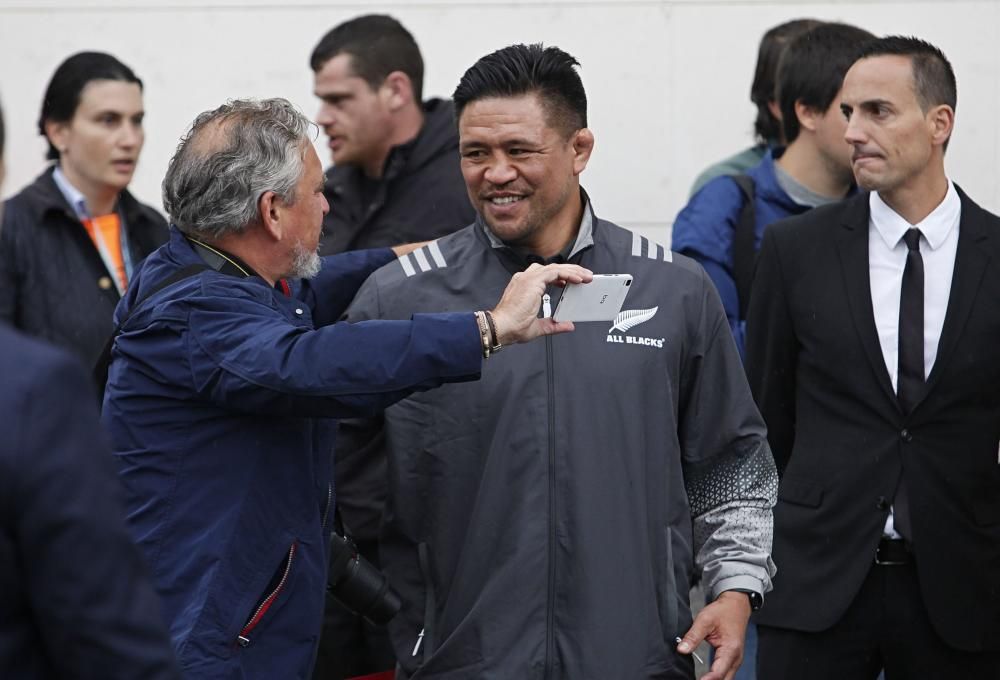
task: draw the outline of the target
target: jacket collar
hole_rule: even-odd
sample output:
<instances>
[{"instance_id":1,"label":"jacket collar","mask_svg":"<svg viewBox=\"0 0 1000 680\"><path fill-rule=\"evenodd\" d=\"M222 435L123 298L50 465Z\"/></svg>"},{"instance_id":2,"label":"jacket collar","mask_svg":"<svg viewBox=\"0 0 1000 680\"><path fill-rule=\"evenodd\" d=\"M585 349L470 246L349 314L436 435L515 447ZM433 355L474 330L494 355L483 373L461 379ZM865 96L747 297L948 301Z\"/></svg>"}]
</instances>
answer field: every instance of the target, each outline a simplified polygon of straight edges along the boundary
<instances>
[{"instance_id":1,"label":"jacket collar","mask_svg":"<svg viewBox=\"0 0 1000 680\"><path fill-rule=\"evenodd\" d=\"M78 219L82 221L90 218L85 196L74 186L69 181L63 173L59 165L53 165L52 179L63 195L63 196L74 211Z\"/></svg>"},{"instance_id":2,"label":"jacket collar","mask_svg":"<svg viewBox=\"0 0 1000 680\"><path fill-rule=\"evenodd\" d=\"M895 247L912 226L921 230L922 235L931 249L936 249L942 245L951 231L959 222L962 202L953 183L949 179L945 199L919 224L911 225L882 200L877 192L869 193L870 215L870 222L890 250Z\"/></svg>"},{"instance_id":3,"label":"jacket collar","mask_svg":"<svg viewBox=\"0 0 1000 680\"><path fill-rule=\"evenodd\" d=\"M240 258L217 246L209 244L190 236L185 236L194 251L209 267L221 273L242 278L248 278L254 275L262 278L253 268Z\"/></svg>"},{"instance_id":4,"label":"jacket collar","mask_svg":"<svg viewBox=\"0 0 1000 680\"><path fill-rule=\"evenodd\" d=\"M495 236L477 212L475 226L475 230L479 237L484 238L488 244L501 258L512 272L521 271L532 263L538 261L537 256L532 256L510 246ZM589 196L581 186L581 197L583 201L583 213L575 240L555 257L567 262L571 261L581 253L594 245L594 230L596 222Z\"/></svg>"},{"instance_id":5,"label":"jacket collar","mask_svg":"<svg viewBox=\"0 0 1000 680\"><path fill-rule=\"evenodd\" d=\"M25 189L23 193L27 209L31 212L35 221L40 222L47 214L54 213L62 214L75 221L80 219L76 211L54 180L53 175L56 165L53 164ZM119 195L118 205L124 218L126 228L131 229L143 219L141 205L127 190L123 190Z\"/></svg>"},{"instance_id":6,"label":"jacket collar","mask_svg":"<svg viewBox=\"0 0 1000 680\"><path fill-rule=\"evenodd\" d=\"M914 412L936 385L955 353L955 348L971 312L992 252L991 248L984 247L987 240L992 237L987 227L990 216L955 185L961 204L958 244L954 272L944 324L942 329L936 358L922 395L914 407ZM853 323L870 364L885 395L898 409L898 404L885 364L878 338L871 299L868 248L870 201L869 192L860 192L842 204L841 225L836 234L836 243Z\"/></svg>"}]
</instances>

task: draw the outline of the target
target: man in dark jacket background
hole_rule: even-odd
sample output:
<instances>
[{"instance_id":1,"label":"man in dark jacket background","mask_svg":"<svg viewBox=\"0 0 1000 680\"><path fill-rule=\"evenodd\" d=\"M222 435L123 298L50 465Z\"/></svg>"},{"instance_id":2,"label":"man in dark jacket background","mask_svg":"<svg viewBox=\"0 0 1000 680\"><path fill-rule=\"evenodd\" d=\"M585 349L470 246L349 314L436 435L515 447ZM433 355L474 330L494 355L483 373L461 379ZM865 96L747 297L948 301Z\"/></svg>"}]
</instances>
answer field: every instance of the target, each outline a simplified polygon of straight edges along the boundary
<instances>
[{"instance_id":1,"label":"man in dark jacket background","mask_svg":"<svg viewBox=\"0 0 1000 680\"><path fill-rule=\"evenodd\" d=\"M452 102L435 98L422 102L423 60L413 36L393 18L382 15L365 15L339 25L325 35L311 54L315 95L322 101L316 120L328 137L333 166L327 170L325 191L331 210L324 220L321 255L432 239L452 232L472 222L475 214L464 190L458 159L458 142Z\"/></svg>"},{"instance_id":2,"label":"man in dark jacket background","mask_svg":"<svg viewBox=\"0 0 1000 680\"><path fill-rule=\"evenodd\" d=\"M322 101L316 120L327 135L334 165L327 170L325 192L331 210L324 219L321 254L334 254L349 250L424 241L448 234L472 222L475 215L465 191L459 165L458 142L452 102L441 99L422 100L424 66L420 50L410 32L392 17L382 15L362 15L336 26L321 39L311 56L316 96ZM361 553L374 564L379 565L377 536L385 494L385 460L377 443L382 435L356 421L340 421L336 467L339 510ZM375 627L333 601L329 603L315 677L330 680L390 669L396 664L384 627Z\"/></svg>"}]
</instances>

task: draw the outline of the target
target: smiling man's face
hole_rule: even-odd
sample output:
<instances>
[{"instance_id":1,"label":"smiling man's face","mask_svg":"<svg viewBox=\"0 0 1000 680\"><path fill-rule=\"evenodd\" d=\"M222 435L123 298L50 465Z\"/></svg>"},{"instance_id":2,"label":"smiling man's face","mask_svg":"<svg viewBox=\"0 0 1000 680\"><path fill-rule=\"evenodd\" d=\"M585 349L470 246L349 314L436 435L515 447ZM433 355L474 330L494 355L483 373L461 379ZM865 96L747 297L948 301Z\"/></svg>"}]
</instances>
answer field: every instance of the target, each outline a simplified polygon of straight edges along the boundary
<instances>
[{"instance_id":1,"label":"smiling man's face","mask_svg":"<svg viewBox=\"0 0 1000 680\"><path fill-rule=\"evenodd\" d=\"M532 248L539 240L547 226L560 222L567 212L575 209L571 198L580 191L578 177L585 167L589 152L584 156L574 144L581 131L570 133L553 126L537 93L511 97L493 97L470 102L462 112L459 124L461 167L471 202L493 233L507 244Z\"/></svg>"}]
</instances>

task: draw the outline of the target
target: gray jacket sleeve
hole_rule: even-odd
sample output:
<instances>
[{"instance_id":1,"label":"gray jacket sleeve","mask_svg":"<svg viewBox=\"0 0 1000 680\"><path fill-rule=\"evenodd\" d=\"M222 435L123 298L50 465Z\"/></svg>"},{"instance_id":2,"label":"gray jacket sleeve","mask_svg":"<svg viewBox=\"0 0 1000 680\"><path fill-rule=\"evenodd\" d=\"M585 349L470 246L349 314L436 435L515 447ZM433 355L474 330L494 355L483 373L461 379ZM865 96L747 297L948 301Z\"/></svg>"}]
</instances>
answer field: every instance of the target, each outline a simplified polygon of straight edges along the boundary
<instances>
[{"instance_id":1,"label":"gray jacket sleeve","mask_svg":"<svg viewBox=\"0 0 1000 680\"><path fill-rule=\"evenodd\" d=\"M679 429L685 484L692 516L695 560L706 588L713 599L725 590L747 589L762 593L771 590L771 580L776 570L770 556L773 531L772 509L776 502L778 480L763 421L753 401L741 362L719 298L707 277L703 275L703 297L700 321L691 328L690 347L681 378Z\"/></svg>"}]
</instances>

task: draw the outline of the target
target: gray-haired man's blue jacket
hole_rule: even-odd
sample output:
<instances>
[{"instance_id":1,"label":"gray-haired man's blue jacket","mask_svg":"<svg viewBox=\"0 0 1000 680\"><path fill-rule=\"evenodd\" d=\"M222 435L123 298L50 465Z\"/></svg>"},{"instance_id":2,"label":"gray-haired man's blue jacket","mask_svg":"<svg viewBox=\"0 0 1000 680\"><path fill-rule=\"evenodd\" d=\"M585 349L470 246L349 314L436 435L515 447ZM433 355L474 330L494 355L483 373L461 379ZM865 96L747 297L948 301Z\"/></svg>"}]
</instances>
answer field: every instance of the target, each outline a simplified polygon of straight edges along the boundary
<instances>
[{"instance_id":1,"label":"gray-haired man's blue jacket","mask_svg":"<svg viewBox=\"0 0 1000 680\"><path fill-rule=\"evenodd\" d=\"M368 415L417 389L428 389L446 381L476 379L482 362L482 346L472 313L419 316L408 323L334 324L362 282L376 268L393 258L390 249L361 251L328 257L318 277L286 294L253 274L244 278L208 269L149 295L162 280L201 261L183 235L174 228L170 242L149 256L119 307L116 320L134 308L117 339L110 368L103 414L126 493L130 529L150 565L185 679L257 678L268 680L308 677L320 627L327 573L327 546L332 498L331 452L335 417Z\"/></svg>"}]
</instances>

